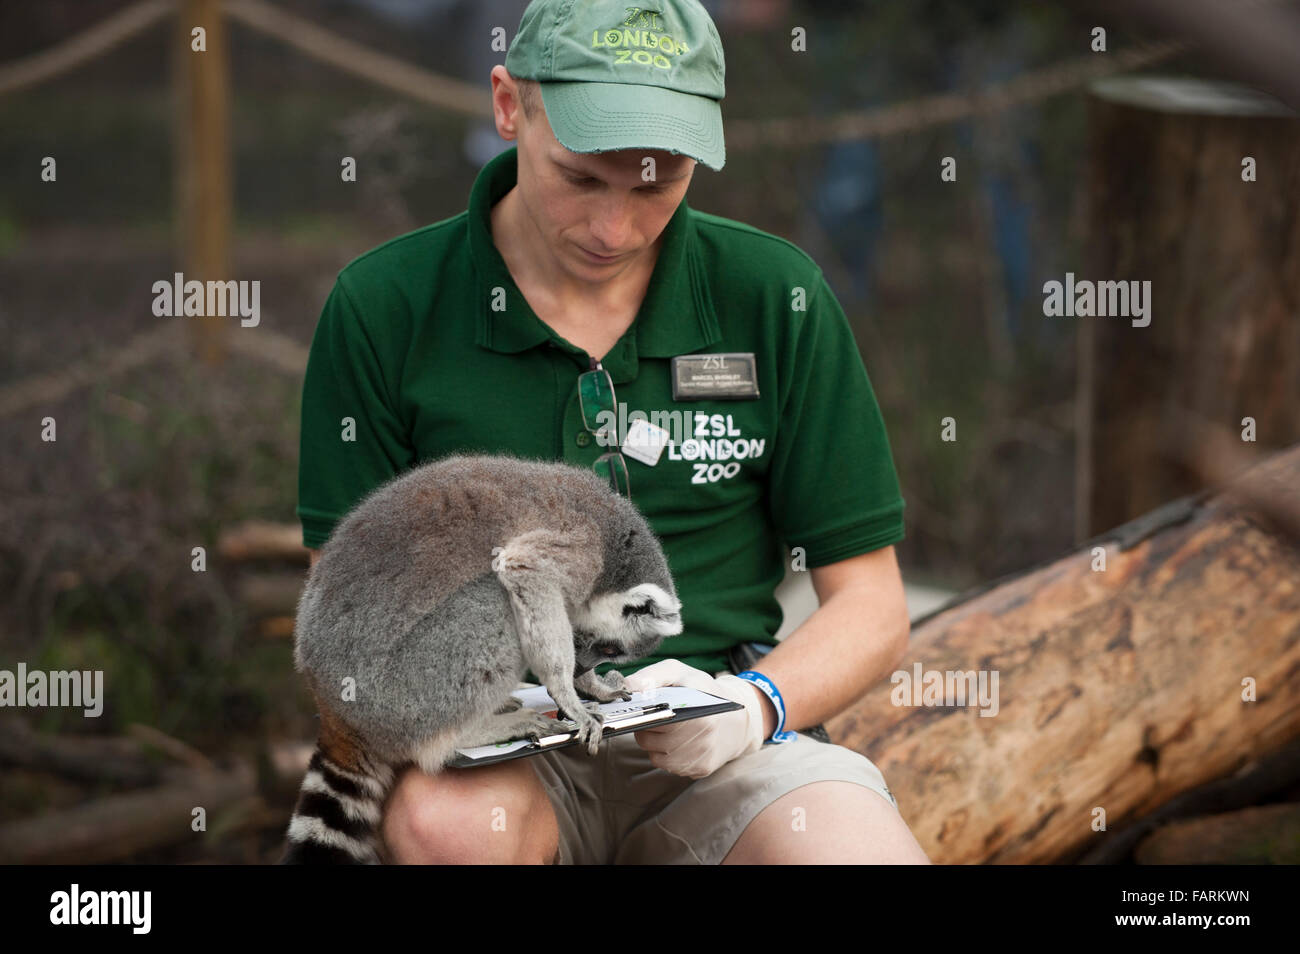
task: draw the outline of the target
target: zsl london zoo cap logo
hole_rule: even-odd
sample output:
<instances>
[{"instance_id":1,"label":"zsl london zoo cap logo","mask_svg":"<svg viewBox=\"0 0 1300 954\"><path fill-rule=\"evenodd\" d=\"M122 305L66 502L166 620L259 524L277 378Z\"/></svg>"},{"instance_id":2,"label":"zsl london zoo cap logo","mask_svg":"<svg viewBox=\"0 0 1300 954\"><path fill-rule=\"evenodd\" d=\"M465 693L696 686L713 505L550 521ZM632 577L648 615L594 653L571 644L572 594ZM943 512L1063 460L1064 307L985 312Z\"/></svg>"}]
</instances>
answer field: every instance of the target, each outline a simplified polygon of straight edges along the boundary
<instances>
[{"instance_id":1,"label":"zsl london zoo cap logo","mask_svg":"<svg viewBox=\"0 0 1300 954\"><path fill-rule=\"evenodd\" d=\"M572 152L585 153L642 148L684 154L717 171L726 163L720 103L725 96L723 51L716 27L698 0L654 0L649 6L630 6L616 0L534 0L525 12L504 64L513 77L538 80L547 117L557 140Z\"/></svg>"}]
</instances>

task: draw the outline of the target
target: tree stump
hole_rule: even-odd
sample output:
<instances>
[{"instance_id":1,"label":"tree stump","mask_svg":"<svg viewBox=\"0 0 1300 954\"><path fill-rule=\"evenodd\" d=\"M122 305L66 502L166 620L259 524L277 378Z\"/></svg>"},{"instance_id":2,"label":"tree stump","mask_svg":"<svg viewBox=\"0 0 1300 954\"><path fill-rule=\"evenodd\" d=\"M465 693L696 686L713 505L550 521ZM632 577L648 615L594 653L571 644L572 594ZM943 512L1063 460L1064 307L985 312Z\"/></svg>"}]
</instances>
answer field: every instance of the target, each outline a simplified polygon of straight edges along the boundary
<instances>
[{"instance_id":1,"label":"tree stump","mask_svg":"<svg viewBox=\"0 0 1300 954\"><path fill-rule=\"evenodd\" d=\"M1197 489L1200 483L1183 458L1196 439L1184 426L1188 417L1240 432L1243 418L1254 418L1259 444L1275 451L1300 437L1300 119L1283 105L1244 87L1173 77L1121 76L1094 83L1088 103L1090 145L1085 266L1075 280L1151 283L1150 325L1135 328L1127 318L1073 317L1078 329L1079 367L1076 539L1084 539ZM1253 159L1255 181L1243 181L1243 159Z\"/></svg>"}]
</instances>

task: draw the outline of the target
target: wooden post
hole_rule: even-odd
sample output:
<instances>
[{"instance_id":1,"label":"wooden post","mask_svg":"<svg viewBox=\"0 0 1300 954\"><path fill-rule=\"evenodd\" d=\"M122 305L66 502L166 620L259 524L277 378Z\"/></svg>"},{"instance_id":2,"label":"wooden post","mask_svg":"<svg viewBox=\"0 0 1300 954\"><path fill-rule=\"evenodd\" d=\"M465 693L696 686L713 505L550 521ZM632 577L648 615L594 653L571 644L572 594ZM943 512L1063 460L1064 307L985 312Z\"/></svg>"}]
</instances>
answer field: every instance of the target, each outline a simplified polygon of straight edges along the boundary
<instances>
[{"instance_id":1,"label":"wooden post","mask_svg":"<svg viewBox=\"0 0 1300 954\"><path fill-rule=\"evenodd\" d=\"M219 0L183 0L179 6L173 55L176 149L176 230L179 247L178 265L187 280L231 280L229 245L232 201L230 163L228 50ZM189 318L195 352L205 364L220 364L226 353L225 336L231 317ZM203 53L195 50L193 31L201 27L205 32Z\"/></svg>"},{"instance_id":2,"label":"wooden post","mask_svg":"<svg viewBox=\"0 0 1300 954\"><path fill-rule=\"evenodd\" d=\"M1080 423L1077 452L1077 539L1084 539L1203 487L1190 461L1196 455L1198 422L1239 434L1243 418L1254 418L1260 449L1285 447L1300 435L1300 128L1295 112L1245 87L1181 78L1126 76L1094 82L1089 100L1088 240L1084 268L1075 280L1150 282L1150 325L1135 328L1129 318L1073 317L1078 329ZM1243 181L1245 159L1253 159L1255 181Z\"/></svg>"}]
</instances>

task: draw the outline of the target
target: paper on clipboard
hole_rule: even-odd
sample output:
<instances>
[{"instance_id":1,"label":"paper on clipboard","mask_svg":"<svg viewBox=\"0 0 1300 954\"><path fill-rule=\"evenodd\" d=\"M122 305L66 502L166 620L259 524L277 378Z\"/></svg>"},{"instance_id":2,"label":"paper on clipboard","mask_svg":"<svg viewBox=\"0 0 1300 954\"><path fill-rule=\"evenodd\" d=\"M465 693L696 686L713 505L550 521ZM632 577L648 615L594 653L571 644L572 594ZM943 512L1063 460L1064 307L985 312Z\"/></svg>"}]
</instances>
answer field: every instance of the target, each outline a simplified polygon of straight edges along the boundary
<instances>
[{"instance_id":1,"label":"paper on clipboard","mask_svg":"<svg viewBox=\"0 0 1300 954\"><path fill-rule=\"evenodd\" d=\"M631 693L631 700L605 703L600 706L605 725L623 722L623 729L638 724L652 724L669 719L684 710L712 706L728 701L690 687L666 686ZM455 751L466 760L477 761L490 758L494 759L526 749L542 750L572 740L570 734L544 737L536 743L529 739L510 740L488 745L459 748ZM554 710L558 706L543 686L516 690L513 694L527 708L542 711ZM647 713L644 719L630 718L648 707L656 707L666 703L668 707L660 713Z\"/></svg>"}]
</instances>

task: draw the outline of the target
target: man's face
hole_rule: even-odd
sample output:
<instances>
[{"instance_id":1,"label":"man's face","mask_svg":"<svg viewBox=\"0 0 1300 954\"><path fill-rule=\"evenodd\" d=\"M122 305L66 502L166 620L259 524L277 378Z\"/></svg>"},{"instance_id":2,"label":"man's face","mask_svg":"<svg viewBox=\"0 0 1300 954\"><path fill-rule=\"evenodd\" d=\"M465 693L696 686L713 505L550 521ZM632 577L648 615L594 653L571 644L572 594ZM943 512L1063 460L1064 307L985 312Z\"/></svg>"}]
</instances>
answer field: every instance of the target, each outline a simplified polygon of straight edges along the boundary
<instances>
[{"instance_id":1,"label":"man's face","mask_svg":"<svg viewBox=\"0 0 1300 954\"><path fill-rule=\"evenodd\" d=\"M518 185L523 205L560 268L579 281L598 283L614 278L648 253L685 195L695 168L695 159L658 150L624 150L595 154L580 154L569 151L558 142L540 105L531 119L518 110ZM646 178L652 168L654 179Z\"/></svg>"}]
</instances>

